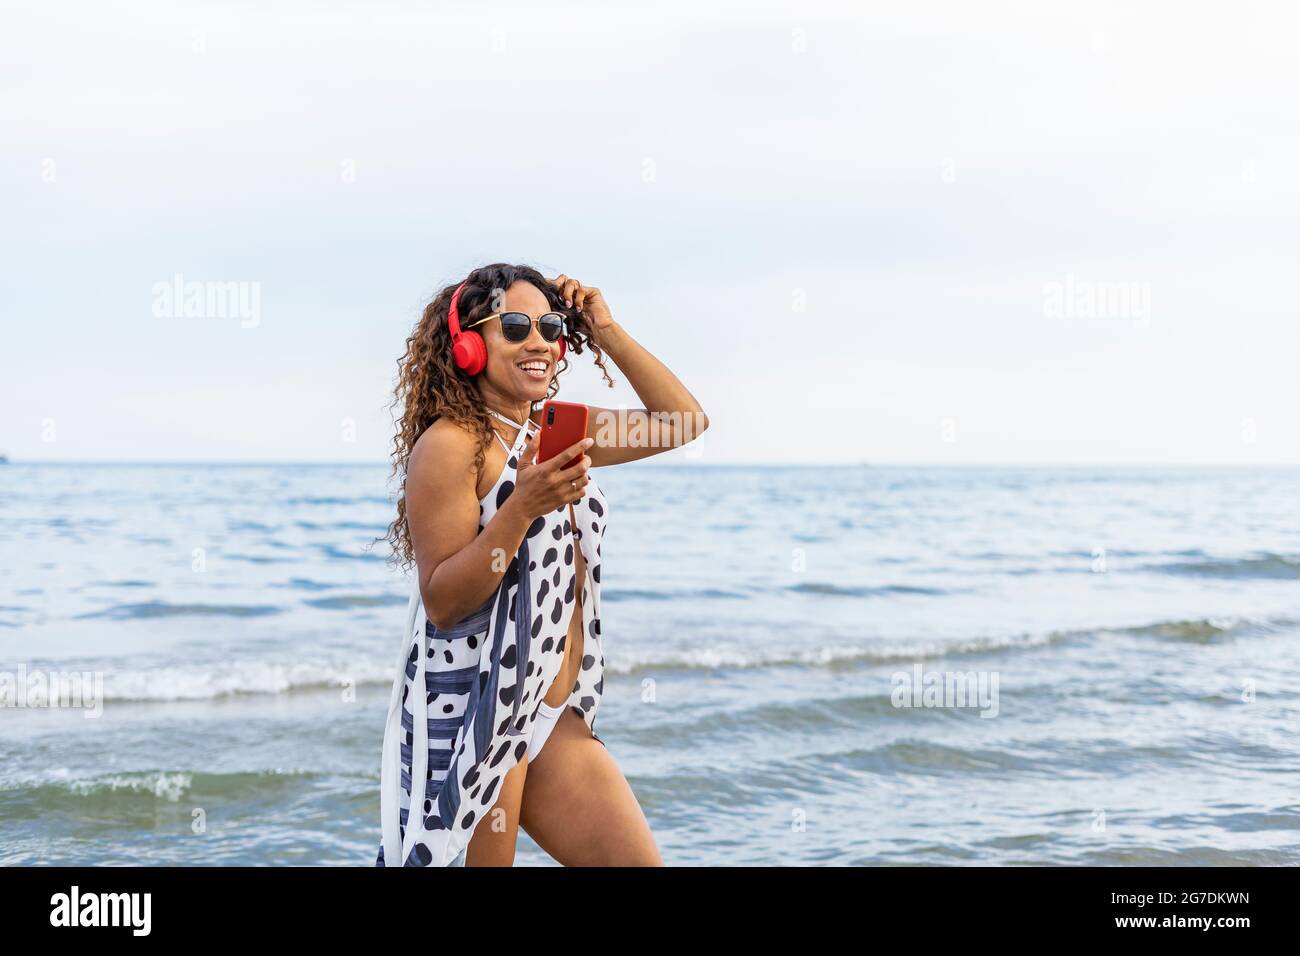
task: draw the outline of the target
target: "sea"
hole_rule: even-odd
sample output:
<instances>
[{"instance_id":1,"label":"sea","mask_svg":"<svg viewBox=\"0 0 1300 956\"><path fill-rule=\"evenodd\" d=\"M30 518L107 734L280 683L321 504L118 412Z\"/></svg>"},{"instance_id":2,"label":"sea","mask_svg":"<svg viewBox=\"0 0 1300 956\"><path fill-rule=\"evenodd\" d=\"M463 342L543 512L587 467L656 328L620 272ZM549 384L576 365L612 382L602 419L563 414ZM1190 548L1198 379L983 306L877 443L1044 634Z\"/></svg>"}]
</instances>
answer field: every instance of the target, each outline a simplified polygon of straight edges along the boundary
<instances>
[{"instance_id":1,"label":"sea","mask_svg":"<svg viewBox=\"0 0 1300 956\"><path fill-rule=\"evenodd\" d=\"M636 794L668 865L1300 865L1300 469L1177 467L727 467L684 462L593 469L610 503L602 572L606 680L596 728ZM372 866L379 843L379 754L410 580L386 560L394 489L385 465L11 464L0 466L0 763L0 864ZM558 865L522 832L516 865ZM79 698L41 696L50 684Z\"/></svg>"}]
</instances>

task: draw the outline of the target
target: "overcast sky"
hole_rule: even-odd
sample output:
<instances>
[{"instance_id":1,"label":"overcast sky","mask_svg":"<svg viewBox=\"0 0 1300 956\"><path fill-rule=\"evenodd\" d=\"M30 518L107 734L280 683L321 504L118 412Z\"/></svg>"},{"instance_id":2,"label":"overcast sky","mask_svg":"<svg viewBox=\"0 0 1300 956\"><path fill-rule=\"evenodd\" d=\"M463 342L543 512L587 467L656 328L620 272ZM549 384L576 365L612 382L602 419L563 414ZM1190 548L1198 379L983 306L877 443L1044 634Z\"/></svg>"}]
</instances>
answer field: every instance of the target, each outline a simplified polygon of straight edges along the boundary
<instances>
[{"instance_id":1,"label":"overcast sky","mask_svg":"<svg viewBox=\"0 0 1300 956\"><path fill-rule=\"evenodd\" d=\"M18 459L383 461L392 439L386 404L405 335L432 293L481 263L520 261L600 287L622 325L677 373L711 416L695 462L1147 462L1300 463L1296 265L1300 223L1297 19L1280 4L719 4L698 0L613 10L600 3L553 5L330 3L42 3L7 9L0 35L0 314L0 452ZM242 283L252 309L194 317L158 298L178 274L184 282ZM642 404L616 369L617 390L602 385L587 353L564 379L560 398L597 405Z\"/></svg>"}]
</instances>

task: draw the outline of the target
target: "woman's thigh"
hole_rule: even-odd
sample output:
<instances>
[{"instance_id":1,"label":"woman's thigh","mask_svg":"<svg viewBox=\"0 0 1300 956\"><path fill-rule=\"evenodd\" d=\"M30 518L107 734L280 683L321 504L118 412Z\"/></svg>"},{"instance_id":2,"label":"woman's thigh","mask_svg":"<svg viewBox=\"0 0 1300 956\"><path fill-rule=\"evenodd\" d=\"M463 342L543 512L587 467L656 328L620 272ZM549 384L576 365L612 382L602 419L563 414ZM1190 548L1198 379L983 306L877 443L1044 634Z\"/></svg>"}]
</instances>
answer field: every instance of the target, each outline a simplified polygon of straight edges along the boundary
<instances>
[{"instance_id":1,"label":"woman's thigh","mask_svg":"<svg viewBox=\"0 0 1300 956\"><path fill-rule=\"evenodd\" d=\"M571 707L566 707L538 757L530 764L520 812L520 823L541 848L564 866L663 866L646 820L628 782L605 747L593 737L585 722Z\"/></svg>"},{"instance_id":2,"label":"woman's thigh","mask_svg":"<svg viewBox=\"0 0 1300 956\"><path fill-rule=\"evenodd\" d=\"M529 764L526 754L503 778L497 801L484 819L478 822L465 852L465 866L513 866L519 824L521 803L525 780L529 773Z\"/></svg>"}]
</instances>

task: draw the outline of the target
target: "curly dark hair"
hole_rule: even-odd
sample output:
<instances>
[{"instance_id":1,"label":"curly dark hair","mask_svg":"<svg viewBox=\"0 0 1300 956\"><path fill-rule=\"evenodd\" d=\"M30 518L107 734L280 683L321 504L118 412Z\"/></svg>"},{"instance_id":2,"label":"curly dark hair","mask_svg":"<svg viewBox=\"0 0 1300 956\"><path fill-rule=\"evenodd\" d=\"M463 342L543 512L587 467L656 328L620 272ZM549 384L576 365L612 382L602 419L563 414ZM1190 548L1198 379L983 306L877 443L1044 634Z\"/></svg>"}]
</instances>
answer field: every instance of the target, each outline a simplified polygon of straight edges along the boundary
<instances>
[{"instance_id":1,"label":"curly dark hair","mask_svg":"<svg viewBox=\"0 0 1300 956\"><path fill-rule=\"evenodd\" d=\"M479 443L475 461L475 472L482 473L493 430L474 378L454 365L448 320L451 298L461 281L444 286L427 305L407 341L404 354L398 359L398 374L391 409L400 409L400 417L395 416L396 430L392 460L392 475L401 478L396 515L385 536L392 548L391 562L405 570L413 564L414 556L406 513L406 468L411 451L421 434L440 418L447 417L479 434ZM457 305L461 327L492 313L493 292L507 290L517 281L528 281L544 294L553 309L567 316L566 352L548 389L547 399L559 391L558 375L568 368L568 354L580 354L589 346L608 386L613 387L596 334L585 316L574 308L568 308L543 274L531 266L497 263L476 268L468 275Z\"/></svg>"}]
</instances>

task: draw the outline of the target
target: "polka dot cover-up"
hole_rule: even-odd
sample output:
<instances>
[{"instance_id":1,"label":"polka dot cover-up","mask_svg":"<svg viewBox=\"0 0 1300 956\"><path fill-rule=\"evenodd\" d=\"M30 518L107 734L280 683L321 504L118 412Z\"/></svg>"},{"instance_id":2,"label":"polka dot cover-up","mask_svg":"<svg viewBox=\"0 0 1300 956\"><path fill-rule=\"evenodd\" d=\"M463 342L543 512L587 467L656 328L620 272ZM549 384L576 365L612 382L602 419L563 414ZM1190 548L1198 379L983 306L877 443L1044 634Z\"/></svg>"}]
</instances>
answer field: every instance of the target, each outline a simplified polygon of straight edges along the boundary
<instances>
[{"instance_id":1,"label":"polka dot cover-up","mask_svg":"<svg viewBox=\"0 0 1300 956\"><path fill-rule=\"evenodd\" d=\"M456 866L476 827L493 807L503 779L527 751L541 703L562 667L577 585L573 546L579 546L587 568L582 593L584 645L576 682L564 706L573 708L592 731L603 689L604 654L600 626L600 551L609 508L594 478L586 485L584 498L572 506L579 527L572 528L567 504L533 521L494 594L484 604L450 629L437 630L424 612L417 579L412 589L384 736L381 777L381 844L375 865ZM519 431L500 476L480 502L480 532L513 492L518 460L527 435L523 425L489 410Z\"/></svg>"}]
</instances>

